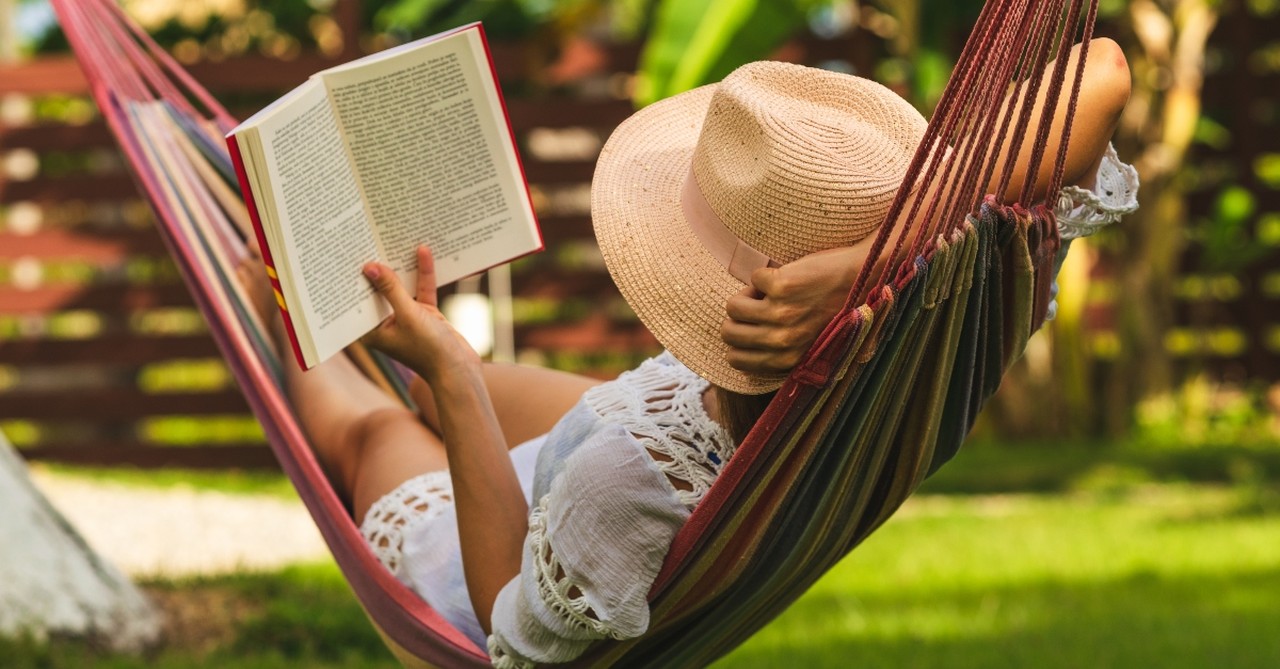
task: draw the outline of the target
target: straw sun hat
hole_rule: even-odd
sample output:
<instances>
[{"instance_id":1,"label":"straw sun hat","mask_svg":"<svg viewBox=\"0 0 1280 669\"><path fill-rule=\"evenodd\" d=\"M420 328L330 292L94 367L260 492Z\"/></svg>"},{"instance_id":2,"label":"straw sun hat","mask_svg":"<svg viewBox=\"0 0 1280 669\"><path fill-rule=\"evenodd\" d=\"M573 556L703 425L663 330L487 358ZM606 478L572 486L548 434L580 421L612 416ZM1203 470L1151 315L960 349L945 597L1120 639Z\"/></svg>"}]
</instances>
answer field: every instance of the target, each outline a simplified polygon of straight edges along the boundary
<instances>
[{"instance_id":1,"label":"straw sun hat","mask_svg":"<svg viewBox=\"0 0 1280 669\"><path fill-rule=\"evenodd\" d=\"M854 244L877 229L887 211L926 127L925 119L903 99L877 83L854 76L777 62L756 62L737 69L721 82L680 94L641 109L616 129L602 150L592 183L592 214L596 235L607 265L623 296L662 345L692 370L714 384L736 392L757 394L777 389L785 376L748 375L729 366L720 333L727 299L742 290L757 267L782 265L819 250Z\"/></svg>"}]
</instances>

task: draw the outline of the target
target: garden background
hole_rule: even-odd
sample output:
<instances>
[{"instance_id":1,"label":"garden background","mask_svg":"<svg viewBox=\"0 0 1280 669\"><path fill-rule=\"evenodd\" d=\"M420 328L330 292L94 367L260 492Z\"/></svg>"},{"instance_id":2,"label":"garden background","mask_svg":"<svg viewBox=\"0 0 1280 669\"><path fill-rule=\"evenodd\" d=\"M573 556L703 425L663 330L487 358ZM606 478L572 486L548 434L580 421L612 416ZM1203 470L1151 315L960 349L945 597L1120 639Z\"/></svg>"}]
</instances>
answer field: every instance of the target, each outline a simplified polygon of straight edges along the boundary
<instances>
[{"instance_id":1,"label":"garden background","mask_svg":"<svg viewBox=\"0 0 1280 669\"><path fill-rule=\"evenodd\" d=\"M1275 0L1103 1L1100 33L1121 42L1134 73L1134 94L1115 143L1142 175L1141 210L1099 237L1074 245L1062 278L1059 317L1034 339L966 447L903 511L773 625L723 662L725 666L988 666L1276 665L1280 644L1270 631L1280 622L1280 450L1275 446L1280 399L1280 326L1273 315L1280 290L1280 133L1280 3ZM478 18L487 22L549 250L456 290L488 298L491 355L608 376L656 349L612 289L590 238L587 191L594 157L610 129L640 103L719 77L745 60L772 57L851 71L883 81L928 113L981 3L920 0L845 1L615 0L374 1L131 0L121 4L236 112L245 115L327 64ZM42 2L0 0L0 427L49 487L72 479L160 491L202 491L287 504L291 497L172 267ZM167 638L144 660L104 653L92 642L19 640L0 648L18 666L325 666L362 666L391 661L328 562L269 569L191 569L180 575L139 567L136 574L168 618Z\"/></svg>"}]
</instances>

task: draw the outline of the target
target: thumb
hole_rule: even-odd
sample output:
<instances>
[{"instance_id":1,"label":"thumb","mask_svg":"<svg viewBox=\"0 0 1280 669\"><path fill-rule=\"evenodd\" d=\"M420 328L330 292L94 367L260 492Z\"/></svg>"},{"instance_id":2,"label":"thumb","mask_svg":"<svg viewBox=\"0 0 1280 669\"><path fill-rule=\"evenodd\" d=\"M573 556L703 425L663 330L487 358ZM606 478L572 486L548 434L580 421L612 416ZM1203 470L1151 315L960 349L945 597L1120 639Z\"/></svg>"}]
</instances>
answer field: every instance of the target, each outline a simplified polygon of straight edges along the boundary
<instances>
[{"instance_id":1,"label":"thumb","mask_svg":"<svg viewBox=\"0 0 1280 669\"><path fill-rule=\"evenodd\" d=\"M406 313L413 308L414 303L394 272L387 265L377 262L368 262L363 267L363 273L371 283L375 291L389 302L392 308L397 314Z\"/></svg>"}]
</instances>

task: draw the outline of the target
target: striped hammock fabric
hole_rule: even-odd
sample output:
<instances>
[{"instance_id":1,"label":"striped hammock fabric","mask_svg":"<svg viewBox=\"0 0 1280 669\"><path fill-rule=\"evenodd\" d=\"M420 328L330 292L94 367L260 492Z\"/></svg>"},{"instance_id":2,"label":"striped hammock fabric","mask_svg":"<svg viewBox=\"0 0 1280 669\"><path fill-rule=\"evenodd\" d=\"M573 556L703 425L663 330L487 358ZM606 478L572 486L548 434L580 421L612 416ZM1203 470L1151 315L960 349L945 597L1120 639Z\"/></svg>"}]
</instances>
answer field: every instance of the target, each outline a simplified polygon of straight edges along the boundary
<instances>
[{"instance_id":1,"label":"striped hammock fabric","mask_svg":"<svg viewBox=\"0 0 1280 669\"><path fill-rule=\"evenodd\" d=\"M1006 205L981 192L1003 164L998 192L1004 192L1023 139L1033 147L1031 175L1044 160L1055 160L1051 195L1060 187L1067 141L1056 156L1042 155L1052 118L1032 124L1030 105L1002 105L1013 86L1035 100L1040 77L1029 76L1056 58L1046 109L1057 109L1060 96L1068 95L1073 109L1083 67L1066 72L1068 48L1079 38L1086 50L1096 14L1096 0L989 0L979 18L919 150L886 221L908 210L912 221L891 240L892 226L883 226L870 257L896 260L863 268L847 303L794 372L674 541L651 595L651 630L640 639L600 642L573 666L700 667L723 655L772 619L888 518L930 473L954 455L983 405L1046 315L1057 235L1051 207L1030 202L1030 185L1018 204ZM156 213L161 233L273 448L370 618L405 666L487 667L489 658L381 567L322 472L280 387L280 370L232 273L251 234L222 138L236 121L110 0L52 0L96 99ZM938 196L908 200L907 192L933 186Z\"/></svg>"}]
</instances>

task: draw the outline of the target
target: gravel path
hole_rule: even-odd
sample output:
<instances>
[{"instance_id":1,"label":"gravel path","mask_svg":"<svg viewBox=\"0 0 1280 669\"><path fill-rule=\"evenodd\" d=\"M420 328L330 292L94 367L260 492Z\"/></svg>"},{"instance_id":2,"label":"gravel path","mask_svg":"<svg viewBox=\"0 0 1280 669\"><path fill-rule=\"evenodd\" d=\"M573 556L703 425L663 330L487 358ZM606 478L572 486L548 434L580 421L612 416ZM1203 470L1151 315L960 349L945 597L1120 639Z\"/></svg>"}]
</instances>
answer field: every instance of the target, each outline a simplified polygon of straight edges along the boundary
<instances>
[{"instance_id":1,"label":"gravel path","mask_svg":"<svg viewBox=\"0 0 1280 669\"><path fill-rule=\"evenodd\" d=\"M300 501L262 495L232 494L179 487L163 489L124 485L38 470L30 471L35 483L98 553L132 577L208 575L247 570L271 570L291 563L328 559L328 552L318 532Z\"/></svg>"}]
</instances>

